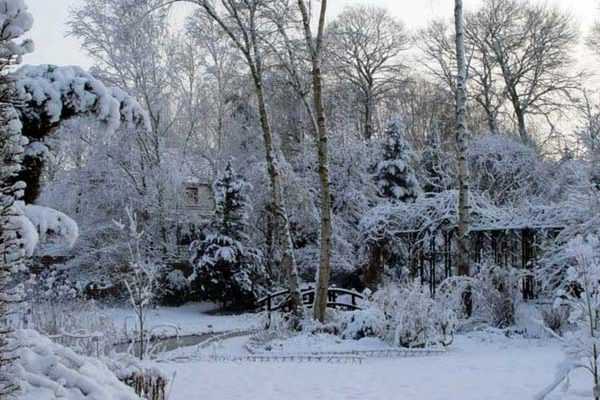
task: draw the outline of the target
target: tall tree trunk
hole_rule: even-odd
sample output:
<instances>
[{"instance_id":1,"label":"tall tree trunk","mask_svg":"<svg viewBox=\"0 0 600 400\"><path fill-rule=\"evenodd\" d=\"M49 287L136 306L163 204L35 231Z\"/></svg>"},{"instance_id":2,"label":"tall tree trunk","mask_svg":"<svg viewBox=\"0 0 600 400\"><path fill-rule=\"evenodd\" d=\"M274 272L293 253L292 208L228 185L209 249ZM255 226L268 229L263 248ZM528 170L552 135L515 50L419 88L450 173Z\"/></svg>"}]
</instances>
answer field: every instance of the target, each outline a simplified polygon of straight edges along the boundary
<instances>
[{"instance_id":1,"label":"tall tree trunk","mask_svg":"<svg viewBox=\"0 0 600 400\"><path fill-rule=\"evenodd\" d=\"M325 112L322 95L321 53L327 4L327 0L321 0L321 5L317 35L314 41L310 26L310 17L304 0L297 0L301 12L306 43L310 53L312 68L312 80L313 98L317 129L317 147L319 167L319 175L321 194L320 203L320 261L318 270L314 303L313 307L314 319L323 322L325 318L328 296L328 289L331 270L332 240L332 220L329 169L328 140Z\"/></svg>"},{"instance_id":2,"label":"tall tree trunk","mask_svg":"<svg viewBox=\"0 0 600 400\"><path fill-rule=\"evenodd\" d=\"M455 20L457 69L456 96L456 145L458 165L458 236L457 240L458 248L457 270L459 275L469 275L470 271L469 260L469 246L468 239L469 217L469 175L466 157L466 71L464 35L463 3L462 0L455 0L455 7L454 14Z\"/></svg>"},{"instance_id":3,"label":"tall tree trunk","mask_svg":"<svg viewBox=\"0 0 600 400\"><path fill-rule=\"evenodd\" d=\"M315 113L317 118L318 134L318 146L319 174L321 189L320 230L320 259L314 307L314 318L322 322L324 321L328 297L328 289L331 270L332 240L332 222L331 201L329 171L328 138L326 127L325 113L322 101L322 94L320 60L316 60L313 64L313 85L315 108Z\"/></svg>"},{"instance_id":4,"label":"tall tree trunk","mask_svg":"<svg viewBox=\"0 0 600 400\"><path fill-rule=\"evenodd\" d=\"M525 118L525 113L520 106L521 105L516 105L514 106L515 110L515 114L517 118L518 128L520 137L522 141L522 142L527 144L529 141L529 136L527 130Z\"/></svg>"},{"instance_id":5,"label":"tall tree trunk","mask_svg":"<svg viewBox=\"0 0 600 400\"><path fill-rule=\"evenodd\" d=\"M268 117L264 95L264 91L261 71L255 69L253 73L261 126L262 127L265 150L265 155L267 163L267 170L270 180L273 212L279 221L278 227L281 235L280 242L283 251L281 263L282 267L287 279L290 296L290 309L292 313L297 320L301 319L303 315L302 296L300 288L298 271L294 253L289 221L285 201L279 168L276 154L274 149L272 132Z\"/></svg>"},{"instance_id":6,"label":"tall tree trunk","mask_svg":"<svg viewBox=\"0 0 600 400\"><path fill-rule=\"evenodd\" d=\"M203 0L198 4L203 7L207 14L217 22L243 54L251 73L257 98L258 108L263 136L267 169L270 181L273 212L278 219L281 236L280 240L283 250L281 264L288 282L288 289L290 293L290 310L295 319L291 323L298 322L302 318L304 313L297 266L294 255L293 244L283 191L277 156L274 148L272 131L269 121L265 100L263 82L263 68L256 22L256 4L247 4L249 8L248 22L244 23L234 9L229 11L233 13L237 26L241 31L241 38L224 21L208 1Z\"/></svg>"},{"instance_id":7,"label":"tall tree trunk","mask_svg":"<svg viewBox=\"0 0 600 400\"><path fill-rule=\"evenodd\" d=\"M496 118L495 118L493 113L492 112L488 112L487 115L488 123L488 127L490 131L491 134L496 135L498 134L498 130Z\"/></svg>"},{"instance_id":8,"label":"tall tree trunk","mask_svg":"<svg viewBox=\"0 0 600 400\"><path fill-rule=\"evenodd\" d=\"M374 105L373 98L369 88L365 101L365 120L364 135L366 140L371 140L373 133L373 123Z\"/></svg>"}]
</instances>

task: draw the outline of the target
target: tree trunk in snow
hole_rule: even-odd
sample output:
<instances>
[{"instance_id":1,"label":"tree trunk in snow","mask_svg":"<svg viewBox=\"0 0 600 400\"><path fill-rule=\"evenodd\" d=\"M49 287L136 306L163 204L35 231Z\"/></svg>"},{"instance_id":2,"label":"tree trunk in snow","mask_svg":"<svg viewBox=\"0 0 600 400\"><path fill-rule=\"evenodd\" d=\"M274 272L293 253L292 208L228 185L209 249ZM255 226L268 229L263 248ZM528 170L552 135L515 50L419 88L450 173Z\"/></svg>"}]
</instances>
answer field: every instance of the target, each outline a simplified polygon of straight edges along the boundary
<instances>
[{"instance_id":1,"label":"tree trunk in snow","mask_svg":"<svg viewBox=\"0 0 600 400\"><path fill-rule=\"evenodd\" d=\"M468 167L466 159L466 70L464 36L463 4L462 0L455 0L455 10L454 10L456 38L457 76L455 98L456 96L456 145L458 164L458 236L457 240L458 248L457 271L459 275L469 275L470 271L469 260L469 246L468 239L469 217L469 198Z\"/></svg>"},{"instance_id":2,"label":"tree trunk in snow","mask_svg":"<svg viewBox=\"0 0 600 400\"><path fill-rule=\"evenodd\" d=\"M364 135L366 140L371 140L373 133L373 124L374 104L373 97L371 93L371 88L369 88L366 96L365 103L365 122Z\"/></svg>"},{"instance_id":3,"label":"tree trunk in snow","mask_svg":"<svg viewBox=\"0 0 600 400\"><path fill-rule=\"evenodd\" d=\"M212 4L206 0L198 0L198 2L212 19L216 21L234 43L243 56L250 70L256 94L260 123L263 135L267 168L271 186L271 198L274 216L279 220L277 226L280 230L280 242L283 252L281 263L282 269L286 275L290 297L290 310L294 318L293 324L297 323L302 318L304 313L298 273L285 201L277 154L273 142L273 136L266 105L264 92L262 55L256 18L257 7L261 3L247 2L239 6L247 8L243 18L235 7L224 7L233 21L233 27L226 22L226 18L222 18Z\"/></svg>"},{"instance_id":4,"label":"tree trunk in snow","mask_svg":"<svg viewBox=\"0 0 600 400\"><path fill-rule=\"evenodd\" d=\"M319 167L319 176L321 193L320 220L320 258L313 309L315 319L324 322L328 298L328 289L331 270L332 240L332 220L329 172L328 135L326 124L325 109L323 104L322 93L321 53L324 31L327 0L321 0L321 4L317 34L314 40L311 32L309 12L304 0L297 0L301 12L306 43L310 54L312 69L312 80L313 98L317 129L317 147Z\"/></svg>"},{"instance_id":5,"label":"tree trunk in snow","mask_svg":"<svg viewBox=\"0 0 600 400\"><path fill-rule=\"evenodd\" d=\"M272 132L268 117L264 96L264 90L262 80L262 74L253 74L255 86L258 102L258 106L265 148L268 174L272 188L271 194L274 214L279 219L280 237L283 253L281 263L288 282L288 288L290 292L291 308L291 312L298 318L303 318L302 297L299 282L299 277L294 253L289 221L284 197L282 183L272 138Z\"/></svg>"},{"instance_id":6,"label":"tree trunk in snow","mask_svg":"<svg viewBox=\"0 0 600 400\"><path fill-rule=\"evenodd\" d=\"M525 118L525 113L521 110L520 106L516 106L515 109L515 113L517 118L519 134L522 141L522 142L526 144L530 142L529 137L527 130Z\"/></svg>"}]
</instances>

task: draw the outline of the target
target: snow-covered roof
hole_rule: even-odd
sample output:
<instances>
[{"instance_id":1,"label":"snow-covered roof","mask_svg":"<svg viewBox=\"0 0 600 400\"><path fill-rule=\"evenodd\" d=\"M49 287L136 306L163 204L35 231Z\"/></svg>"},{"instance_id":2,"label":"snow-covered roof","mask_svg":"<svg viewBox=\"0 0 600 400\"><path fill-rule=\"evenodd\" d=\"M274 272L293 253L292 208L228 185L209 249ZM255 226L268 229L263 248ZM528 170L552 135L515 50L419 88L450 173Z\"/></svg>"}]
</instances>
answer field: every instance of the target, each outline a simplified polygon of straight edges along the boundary
<instances>
[{"instance_id":1,"label":"snow-covered roof","mask_svg":"<svg viewBox=\"0 0 600 400\"><path fill-rule=\"evenodd\" d=\"M410 233L421 233L441 229L453 229L457 225L458 191L445 191L440 193L420 197L413 203L404 203L386 204L376 207L366 214L361 221L361 230L367 237L375 237L383 235L398 235ZM568 203L549 205L525 205L518 207L498 207L481 195L471 192L469 196L470 210L470 220L469 227L470 231L514 230L527 228L540 229L562 228L580 217L581 211Z\"/></svg>"}]
</instances>

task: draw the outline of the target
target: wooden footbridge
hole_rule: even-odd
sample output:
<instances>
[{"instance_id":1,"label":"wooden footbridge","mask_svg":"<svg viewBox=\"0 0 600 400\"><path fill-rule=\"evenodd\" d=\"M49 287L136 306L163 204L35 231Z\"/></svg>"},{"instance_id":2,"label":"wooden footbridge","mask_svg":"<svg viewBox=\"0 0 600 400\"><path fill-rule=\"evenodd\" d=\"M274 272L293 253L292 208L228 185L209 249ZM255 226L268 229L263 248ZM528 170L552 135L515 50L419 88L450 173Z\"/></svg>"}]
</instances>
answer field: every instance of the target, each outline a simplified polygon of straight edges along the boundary
<instances>
[{"instance_id":1,"label":"wooden footbridge","mask_svg":"<svg viewBox=\"0 0 600 400\"><path fill-rule=\"evenodd\" d=\"M361 309L358 300L362 300L365 296L355 291L341 288L331 287L328 290L328 298L327 307L336 309L352 311ZM291 298L289 290L285 289L272 293L258 300L257 305L257 310L263 311L288 311ZM301 290L303 304L309 307L313 306L315 294L315 289L310 286Z\"/></svg>"}]
</instances>

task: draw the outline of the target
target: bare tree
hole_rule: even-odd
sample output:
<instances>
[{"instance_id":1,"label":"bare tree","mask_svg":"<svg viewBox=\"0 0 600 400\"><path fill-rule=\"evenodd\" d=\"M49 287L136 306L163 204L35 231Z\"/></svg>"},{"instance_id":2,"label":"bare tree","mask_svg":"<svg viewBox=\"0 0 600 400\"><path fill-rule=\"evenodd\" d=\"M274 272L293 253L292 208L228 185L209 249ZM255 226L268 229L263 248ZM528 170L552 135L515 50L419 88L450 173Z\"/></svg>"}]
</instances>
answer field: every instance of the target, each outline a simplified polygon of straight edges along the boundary
<instances>
[{"instance_id":1,"label":"bare tree","mask_svg":"<svg viewBox=\"0 0 600 400\"><path fill-rule=\"evenodd\" d=\"M539 115L545 117L549 114L571 104L571 93L579 88L580 74L572 74L573 60L571 52L577 40L577 33L570 15L563 13L557 8L542 4L533 4L529 1L511 0L486 0L485 5L473 18L482 25L477 31L479 36L498 65L504 82L506 94L512 107L521 139L525 142L531 141L526 120L528 115Z\"/></svg>"},{"instance_id":2,"label":"bare tree","mask_svg":"<svg viewBox=\"0 0 600 400\"><path fill-rule=\"evenodd\" d=\"M216 137L216 146L218 150L222 150L225 133L226 116L231 106L232 95L235 90L234 86L239 75L240 57L238 50L231 45L226 34L213 19L200 10L196 10L188 19L186 25L186 34L190 43L196 50L205 53L201 64L209 85L215 85L212 91L215 95L213 100L215 104L216 118L213 129Z\"/></svg>"},{"instance_id":3,"label":"bare tree","mask_svg":"<svg viewBox=\"0 0 600 400\"><path fill-rule=\"evenodd\" d=\"M422 64L431 75L444 84L454 93L456 84L456 50L455 39L451 30L450 24L443 20L434 20L418 32L416 42L418 47L426 58Z\"/></svg>"},{"instance_id":4,"label":"bare tree","mask_svg":"<svg viewBox=\"0 0 600 400\"><path fill-rule=\"evenodd\" d=\"M472 15L468 15L465 19L465 44L467 71L467 95L484 113L488 131L492 133L498 133L498 117L505 98L497 64L487 48L480 27ZM448 24L441 20L431 22L428 27L420 31L418 44L426 59L423 65L435 77L445 84L453 93L456 89L455 73L456 69L456 54L453 35ZM477 121L471 119L470 124L475 125Z\"/></svg>"},{"instance_id":5,"label":"bare tree","mask_svg":"<svg viewBox=\"0 0 600 400\"><path fill-rule=\"evenodd\" d=\"M134 7L119 0L86 0L83 5L72 10L69 22L69 34L80 39L84 50L95 62L96 73L104 80L133 93L140 100L148 114L151 129L136 131L136 142L139 153L139 169L143 172L140 177L140 186L145 196L151 196L157 205L158 232L163 254L167 253L168 234L167 227L167 212L165 180L162 167L166 141L174 132L173 126L176 117L165 100L173 93L170 68L173 63L175 46L171 45L168 21L168 9L142 19L150 5L141 3Z\"/></svg>"},{"instance_id":6,"label":"bare tree","mask_svg":"<svg viewBox=\"0 0 600 400\"><path fill-rule=\"evenodd\" d=\"M478 14L466 16L465 27L465 40L472 53L469 64L468 78L472 84L470 94L471 98L482 108L486 117L487 126L490 133L495 134L499 134L498 123L498 116L506 98L504 88L501 84L498 74L499 70L499 63L488 50L486 43L489 38L490 32L482 28L481 21L477 20Z\"/></svg>"},{"instance_id":7,"label":"bare tree","mask_svg":"<svg viewBox=\"0 0 600 400\"><path fill-rule=\"evenodd\" d=\"M129 270L123 275L123 282L129 295L129 299L138 320L138 340L139 352L138 357L143 360L148 350L146 341L149 339L146 335L146 309L155 298L158 287L158 267L154 264L144 255L142 243L144 233L139 225L137 216L130 208L126 208L127 224L117 223L117 227L126 233L126 237L129 254Z\"/></svg>"},{"instance_id":8,"label":"bare tree","mask_svg":"<svg viewBox=\"0 0 600 400\"><path fill-rule=\"evenodd\" d=\"M401 73L405 66L400 57L403 51L408 49L410 40L409 36L403 24L392 17L386 9L369 6L353 6L345 9L328 27L328 37L327 48L331 61L330 69L342 79L349 81L358 91L364 111L364 122L363 126L364 136L367 140L373 136L374 130L373 121L378 100L392 89L400 80Z\"/></svg>"}]
</instances>

